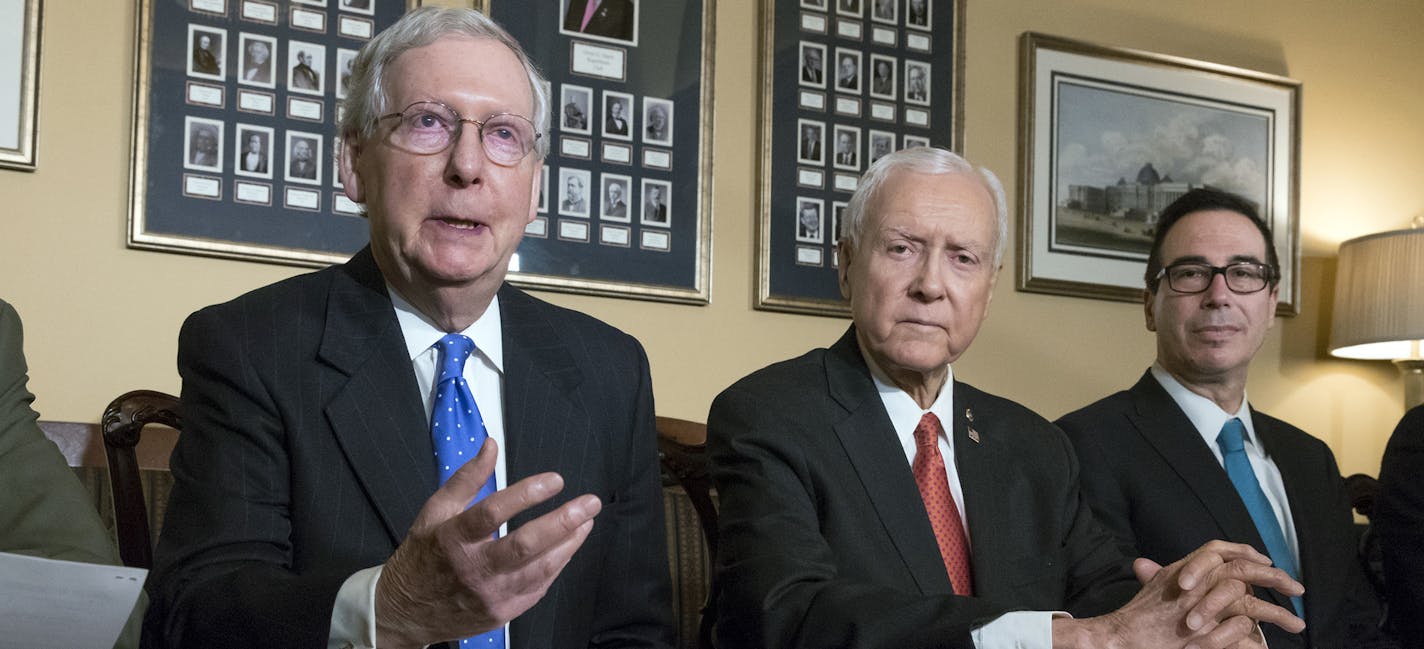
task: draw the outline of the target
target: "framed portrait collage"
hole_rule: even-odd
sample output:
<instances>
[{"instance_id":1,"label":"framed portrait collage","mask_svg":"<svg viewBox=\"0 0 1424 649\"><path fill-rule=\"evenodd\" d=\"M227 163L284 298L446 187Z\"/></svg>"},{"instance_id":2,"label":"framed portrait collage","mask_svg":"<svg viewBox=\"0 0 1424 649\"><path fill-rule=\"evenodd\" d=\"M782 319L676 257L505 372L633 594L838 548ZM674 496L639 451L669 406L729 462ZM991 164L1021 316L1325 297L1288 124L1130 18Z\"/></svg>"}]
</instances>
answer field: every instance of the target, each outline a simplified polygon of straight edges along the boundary
<instances>
[{"instance_id":1,"label":"framed portrait collage","mask_svg":"<svg viewBox=\"0 0 1424 649\"><path fill-rule=\"evenodd\" d=\"M932 145L957 150L961 141L963 0L763 0L763 20L760 177L756 309L827 315L848 315L848 305L840 296L837 278L839 232L842 214L864 171L879 158L901 148Z\"/></svg>"},{"instance_id":2,"label":"framed portrait collage","mask_svg":"<svg viewBox=\"0 0 1424 649\"><path fill-rule=\"evenodd\" d=\"M716 0L606 0L592 5L585 0L556 0L557 13L521 0L486 0L479 6L522 43L548 79L552 107L538 216L528 227L511 266L510 280L517 285L571 292L706 305L710 298L712 39Z\"/></svg>"},{"instance_id":3,"label":"framed portrait collage","mask_svg":"<svg viewBox=\"0 0 1424 649\"><path fill-rule=\"evenodd\" d=\"M135 130L128 237L130 247L305 265L340 263L366 244L368 228L360 207L346 198L335 165L340 149L338 124L352 60L362 45L414 5L404 0L187 0L178 2L141 1L138 14L139 50L135 94Z\"/></svg>"}]
</instances>

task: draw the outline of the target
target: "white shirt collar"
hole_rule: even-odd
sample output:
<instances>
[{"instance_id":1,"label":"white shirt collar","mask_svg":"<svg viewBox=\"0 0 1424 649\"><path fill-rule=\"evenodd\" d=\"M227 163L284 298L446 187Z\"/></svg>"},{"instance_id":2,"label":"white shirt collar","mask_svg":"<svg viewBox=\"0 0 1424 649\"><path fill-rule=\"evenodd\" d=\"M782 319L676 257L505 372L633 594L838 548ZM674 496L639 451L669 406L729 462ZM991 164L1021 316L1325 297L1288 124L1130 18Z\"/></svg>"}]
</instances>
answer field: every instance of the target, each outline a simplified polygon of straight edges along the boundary
<instances>
[{"instance_id":1,"label":"white shirt collar","mask_svg":"<svg viewBox=\"0 0 1424 649\"><path fill-rule=\"evenodd\" d=\"M867 365L880 397L899 438L913 437L913 432L918 423L926 412L933 412L940 420L950 451L953 451L953 422L951 415L953 408L952 392L953 376L952 366L946 366L947 374L945 383L929 409L923 409L908 393L891 382L888 376L877 364L873 358L862 349L861 353Z\"/></svg>"},{"instance_id":2,"label":"white shirt collar","mask_svg":"<svg viewBox=\"0 0 1424 649\"><path fill-rule=\"evenodd\" d=\"M1232 418L1239 418L1244 425L1246 432L1245 439L1249 449L1259 456L1264 456L1264 449L1260 445L1254 429L1247 396L1243 391L1243 399L1236 413L1229 413L1220 408L1214 401L1191 391L1159 364L1154 362L1150 370L1152 375L1182 410L1219 459L1220 453L1216 440L1224 424Z\"/></svg>"},{"instance_id":3,"label":"white shirt collar","mask_svg":"<svg viewBox=\"0 0 1424 649\"><path fill-rule=\"evenodd\" d=\"M448 333L434 324L431 320L402 297L391 285L386 284L411 360L424 353ZM498 298L496 294L483 314L470 326L460 333L471 338L476 345L476 349L499 373L503 375L502 338L502 328Z\"/></svg>"}]
</instances>

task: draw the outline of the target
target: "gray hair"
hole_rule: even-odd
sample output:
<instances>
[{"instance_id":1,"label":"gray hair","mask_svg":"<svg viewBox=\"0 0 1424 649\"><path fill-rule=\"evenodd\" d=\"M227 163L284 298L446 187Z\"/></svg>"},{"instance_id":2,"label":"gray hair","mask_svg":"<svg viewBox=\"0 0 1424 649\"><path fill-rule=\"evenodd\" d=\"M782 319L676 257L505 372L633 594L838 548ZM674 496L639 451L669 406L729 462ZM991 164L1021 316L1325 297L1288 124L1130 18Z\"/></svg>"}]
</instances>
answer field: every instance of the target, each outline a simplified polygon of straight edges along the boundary
<instances>
[{"instance_id":1,"label":"gray hair","mask_svg":"<svg viewBox=\"0 0 1424 649\"><path fill-rule=\"evenodd\" d=\"M880 190L892 175L898 172L908 172L926 174L960 174L976 178L990 195L994 203L997 223L992 267L999 268L1007 244L1008 210L1005 193L999 180L992 171L984 167L975 167L961 156L942 148L918 146L901 150L884 156L869 167L847 205L843 217L841 238L853 249L857 249L864 235L867 209L876 203Z\"/></svg>"},{"instance_id":2,"label":"gray hair","mask_svg":"<svg viewBox=\"0 0 1424 649\"><path fill-rule=\"evenodd\" d=\"M516 55L527 74L531 94L534 99L534 115L530 118L539 133L546 133L549 118L550 102L547 81L517 41L505 29L483 14L474 10L427 6L416 9L408 13L365 45L356 56L352 65L345 112L340 125L343 138L366 139L374 133L377 118L392 111L385 87L388 68L404 52L432 44L441 37L452 35L494 40L505 45ZM537 139L535 151L541 159L547 154L549 145L546 136Z\"/></svg>"}]
</instances>

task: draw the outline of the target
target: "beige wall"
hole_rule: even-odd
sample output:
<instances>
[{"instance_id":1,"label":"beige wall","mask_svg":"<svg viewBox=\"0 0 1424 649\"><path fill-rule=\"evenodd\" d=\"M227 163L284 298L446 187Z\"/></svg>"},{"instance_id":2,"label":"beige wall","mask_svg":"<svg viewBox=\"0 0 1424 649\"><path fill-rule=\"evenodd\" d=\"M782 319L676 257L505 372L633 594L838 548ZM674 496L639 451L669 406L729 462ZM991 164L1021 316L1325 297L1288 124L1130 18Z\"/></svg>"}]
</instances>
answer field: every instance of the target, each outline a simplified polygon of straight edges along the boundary
<instances>
[{"instance_id":1,"label":"beige wall","mask_svg":"<svg viewBox=\"0 0 1424 649\"><path fill-rule=\"evenodd\" d=\"M1017 38L1029 30L1229 64L1294 77L1304 83L1301 191L1304 309L1298 318L1279 319L1252 367L1250 394L1255 405L1306 428L1332 445L1345 472L1375 472L1386 436L1402 412L1400 379L1389 363L1339 362L1324 354L1335 249L1345 238L1403 226L1424 207L1424 123L1418 107L1424 67L1418 65L1417 34L1424 32L1424 5L1414 0L1275 0L1194 2L970 0L967 19L965 153L996 170L1011 188L1015 179ZM195 309L301 271L286 267L132 250L124 248L132 94L133 2L46 1L40 101L39 172L0 172L0 296L16 305L25 320L33 392L44 418L91 421L115 394L137 386L176 391L175 340L182 318ZM847 324L844 320L753 311L754 136L758 24L754 0L720 0L717 19L713 304L697 307L551 294L545 298L594 314L638 336L650 352L660 413L702 421L716 392L754 368L832 342ZM1132 383L1150 361L1155 349L1136 305L1015 292L1012 245L985 330L955 370L958 377L1026 403L1051 418Z\"/></svg>"}]
</instances>

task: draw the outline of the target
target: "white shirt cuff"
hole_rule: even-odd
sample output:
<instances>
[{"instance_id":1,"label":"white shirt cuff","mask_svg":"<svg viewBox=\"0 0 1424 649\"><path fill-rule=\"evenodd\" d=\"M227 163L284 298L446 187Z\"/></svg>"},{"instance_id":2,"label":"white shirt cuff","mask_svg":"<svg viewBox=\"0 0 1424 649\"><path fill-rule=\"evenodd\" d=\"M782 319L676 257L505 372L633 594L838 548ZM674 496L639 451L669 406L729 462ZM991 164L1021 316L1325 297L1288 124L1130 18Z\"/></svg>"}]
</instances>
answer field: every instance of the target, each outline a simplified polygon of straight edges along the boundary
<instances>
[{"instance_id":1,"label":"white shirt cuff","mask_svg":"<svg viewBox=\"0 0 1424 649\"><path fill-rule=\"evenodd\" d=\"M329 637L327 645L328 649L375 649L375 627L374 594L383 566L376 566L356 572L345 581L339 590L332 613Z\"/></svg>"},{"instance_id":2,"label":"white shirt cuff","mask_svg":"<svg viewBox=\"0 0 1424 649\"><path fill-rule=\"evenodd\" d=\"M1003 614L992 621L971 631L971 637L976 649L1052 649L1052 619L1057 616L1068 614L1036 611L1018 611Z\"/></svg>"}]
</instances>

